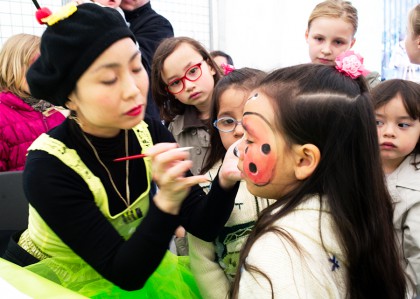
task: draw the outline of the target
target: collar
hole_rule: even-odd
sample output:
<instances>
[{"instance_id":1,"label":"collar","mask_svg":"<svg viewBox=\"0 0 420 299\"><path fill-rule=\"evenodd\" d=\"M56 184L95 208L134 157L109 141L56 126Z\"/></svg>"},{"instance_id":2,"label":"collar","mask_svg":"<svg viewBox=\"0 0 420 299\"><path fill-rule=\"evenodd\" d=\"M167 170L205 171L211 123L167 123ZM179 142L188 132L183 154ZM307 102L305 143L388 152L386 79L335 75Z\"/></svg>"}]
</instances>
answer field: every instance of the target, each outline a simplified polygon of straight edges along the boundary
<instances>
[{"instance_id":1,"label":"collar","mask_svg":"<svg viewBox=\"0 0 420 299\"><path fill-rule=\"evenodd\" d=\"M416 170L412 164L414 161L414 154L410 154L412 155L407 156L404 161L400 164L396 170L390 174L387 179L391 182L397 187L401 187L410 189L420 191L420 186L419 182L420 178L420 170Z\"/></svg>"},{"instance_id":2,"label":"collar","mask_svg":"<svg viewBox=\"0 0 420 299\"><path fill-rule=\"evenodd\" d=\"M10 92L1 92L0 95L0 103L1 103L10 108L16 110L28 111L32 111L34 110L31 106L24 102L25 101L16 95Z\"/></svg>"},{"instance_id":3,"label":"collar","mask_svg":"<svg viewBox=\"0 0 420 299\"><path fill-rule=\"evenodd\" d=\"M123 10L125 16L128 22L130 20L141 16L147 11L152 9L150 1L140 7L137 8L131 11Z\"/></svg>"},{"instance_id":4,"label":"collar","mask_svg":"<svg viewBox=\"0 0 420 299\"><path fill-rule=\"evenodd\" d=\"M178 135L184 131L193 128L203 128L207 129L207 127L205 123L199 118L197 109L193 106L187 106L183 115L178 115L174 120L172 123L172 132L174 135Z\"/></svg>"}]
</instances>

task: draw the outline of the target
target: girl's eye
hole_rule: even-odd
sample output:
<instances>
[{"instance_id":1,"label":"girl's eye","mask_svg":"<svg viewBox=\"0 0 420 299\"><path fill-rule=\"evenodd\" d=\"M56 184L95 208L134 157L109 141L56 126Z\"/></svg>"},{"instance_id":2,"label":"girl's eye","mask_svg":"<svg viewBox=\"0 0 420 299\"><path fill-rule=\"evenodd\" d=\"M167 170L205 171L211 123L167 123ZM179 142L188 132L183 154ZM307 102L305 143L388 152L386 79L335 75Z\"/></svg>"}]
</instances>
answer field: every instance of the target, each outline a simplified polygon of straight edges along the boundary
<instances>
[{"instance_id":1,"label":"girl's eye","mask_svg":"<svg viewBox=\"0 0 420 299\"><path fill-rule=\"evenodd\" d=\"M340 45L344 44L342 41L338 40L334 42L338 45Z\"/></svg>"},{"instance_id":2,"label":"girl's eye","mask_svg":"<svg viewBox=\"0 0 420 299\"><path fill-rule=\"evenodd\" d=\"M198 68L199 67L194 67L189 70L189 74L193 75L194 74L197 72Z\"/></svg>"},{"instance_id":3,"label":"girl's eye","mask_svg":"<svg viewBox=\"0 0 420 299\"><path fill-rule=\"evenodd\" d=\"M180 84L181 80L174 80L176 81L172 81L169 85L170 87L174 87Z\"/></svg>"},{"instance_id":4,"label":"girl's eye","mask_svg":"<svg viewBox=\"0 0 420 299\"><path fill-rule=\"evenodd\" d=\"M406 123L399 123L398 126L402 128L407 128L411 126L410 124Z\"/></svg>"},{"instance_id":5,"label":"girl's eye","mask_svg":"<svg viewBox=\"0 0 420 299\"><path fill-rule=\"evenodd\" d=\"M234 121L233 119L224 119L222 122L223 125L229 125L235 122Z\"/></svg>"},{"instance_id":6,"label":"girl's eye","mask_svg":"<svg viewBox=\"0 0 420 299\"><path fill-rule=\"evenodd\" d=\"M378 126L382 126L384 123L382 121L378 120L376 120L376 125Z\"/></svg>"}]
</instances>

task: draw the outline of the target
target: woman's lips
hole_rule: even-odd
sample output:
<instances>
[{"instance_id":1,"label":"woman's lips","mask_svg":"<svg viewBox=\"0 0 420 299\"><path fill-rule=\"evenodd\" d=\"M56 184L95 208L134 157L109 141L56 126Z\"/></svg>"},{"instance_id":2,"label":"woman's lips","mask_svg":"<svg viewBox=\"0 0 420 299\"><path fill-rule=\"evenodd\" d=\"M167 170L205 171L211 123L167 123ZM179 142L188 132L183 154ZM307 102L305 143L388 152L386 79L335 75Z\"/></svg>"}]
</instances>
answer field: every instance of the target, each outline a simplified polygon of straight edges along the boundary
<instances>
[{"instance_id":1,"label":"woman's lips","mask_svg":"<svg viewBox=\"0 0 420 299\"><path fill-rule=\"evenodd\" d=\"M143 106L142 105L138 105L140 106L137 106L126 113L127 115L132 116L136 116L140 114L141 114L142 110L143 110Z\"/></svg>"}]
</instances>

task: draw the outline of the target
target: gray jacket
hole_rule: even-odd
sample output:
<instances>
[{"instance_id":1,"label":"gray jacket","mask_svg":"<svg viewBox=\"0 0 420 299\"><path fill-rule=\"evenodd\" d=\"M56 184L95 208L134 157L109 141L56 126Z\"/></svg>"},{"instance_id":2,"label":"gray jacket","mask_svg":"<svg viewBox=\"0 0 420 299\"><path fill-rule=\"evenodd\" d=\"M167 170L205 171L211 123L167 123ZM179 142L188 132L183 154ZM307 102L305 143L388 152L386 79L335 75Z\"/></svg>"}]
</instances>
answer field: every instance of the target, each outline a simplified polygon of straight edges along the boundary
<instances>
[{"instance_id":1,"label":"gray jacket","mask_svg":"<svg viewBox=\"0 0 420 299\"><path fill-rule=\"evenodd\" d=\"M194 175L199 174L205 163L207 158L207 154L210 146L210 137L207 126L203 121L199 119L196 108L192 106L188 106L184 114L176 116L174 120L170 123L168 128L171 132L177 142L181 147L190 146L194 147L190 152L190 159L194 162L191 171Z\"/></svg>"}]
</instances>

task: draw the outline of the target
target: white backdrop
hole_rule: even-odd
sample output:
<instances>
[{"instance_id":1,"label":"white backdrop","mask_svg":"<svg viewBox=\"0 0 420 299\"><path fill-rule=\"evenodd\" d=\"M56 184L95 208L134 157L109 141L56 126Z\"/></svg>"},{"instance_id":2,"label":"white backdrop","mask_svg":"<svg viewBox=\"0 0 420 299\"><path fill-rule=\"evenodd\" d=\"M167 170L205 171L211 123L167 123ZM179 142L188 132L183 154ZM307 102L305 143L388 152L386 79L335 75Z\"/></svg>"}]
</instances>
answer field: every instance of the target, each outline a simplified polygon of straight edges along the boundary
<instances>
[{"instance_id":1,"label":"white backdrop","mask_svg":"<svg viewBox=\"0 0 420 299\"><path fill-rule=\"evenodd\" d=\"M219 13L214 21L219 25L213 27L214 42L213 47L228 52L232 57L237 67L248 66L268 70L279 67L300 63L309 62L308 49L304 36L307 25L307 21L311 11L320 0L295 0L291 1L275 0L250 1L246 0L212 0ZM359 26L356 36L356 42L353 49L365 58L365 66L370 70L381 71L383 16L383 0L377 0L366 1L360 0L353 0L352 4L359 10Z\"/></svg>"}]
</instances>

